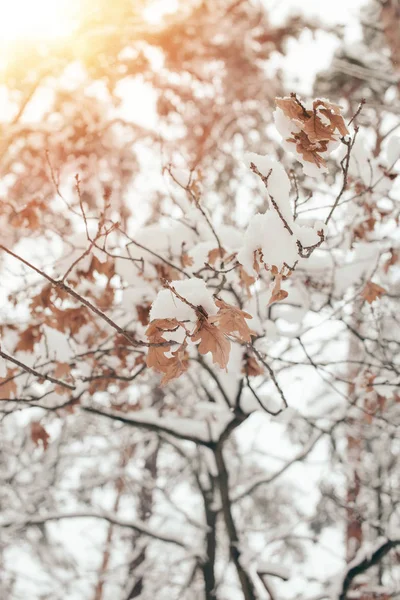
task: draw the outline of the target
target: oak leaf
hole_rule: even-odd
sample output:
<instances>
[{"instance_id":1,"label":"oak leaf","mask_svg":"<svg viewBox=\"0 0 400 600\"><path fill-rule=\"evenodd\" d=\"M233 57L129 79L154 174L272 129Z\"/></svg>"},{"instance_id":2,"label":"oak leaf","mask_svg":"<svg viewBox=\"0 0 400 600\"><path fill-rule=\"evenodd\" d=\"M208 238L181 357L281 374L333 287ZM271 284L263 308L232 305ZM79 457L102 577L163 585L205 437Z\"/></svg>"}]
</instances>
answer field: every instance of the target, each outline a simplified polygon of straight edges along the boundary
<instances>
[{"instance_id":1,"label":"oak leaf","mask_svg":"<svg viewBox=\"0 0 400 600\"><path fill-rule=\"evenodd\" d=\"M332 126L339 131L339 133L343 136L350 134L346 126L343 118L340 114L336 114L326 109L320 109L321 113L330 120Z\"/></svg>"},{"instance_id":2,"label":"oak leaf","mask_svg":"<svg viewBox=\"0 0 400 600\"><path fill-rule=\"evenodd\" d=\"M189 364L189 357L184 344L179 349L171 353L172 356L164 372L164 375L161 381L161 386L164 386L172 380L177 378L187 371Z\"/></svg>"},{"instance_id":3,"label":"oak leaf","mask_svg":"<svg viewBox=\"0 0 400 600\"><path fill-rule=\"evenodd\" d=\"M218 364L221 369L225 369L229 361L230 347L230 342L224 334L216 326L204 319L199 319L195 330L191 337L192 341L195 342L200 341L198 348L200 354L207 354L209 351L212 355L213 363Z\"/></svg>"},{"instance_id":4,"label":"oak leaf","mask_svg":"<svg viewBox=\"0 0 400 600\"><path fill-rule=\"evenodd\" d=\"M319 169L322 166L326 166L326 162L319 154L319 152L325 152L327 149L327 141L321 141L317 143L312 143L309 139L307 135L303 130L298 133L293 134L293 138L289 138L287 141L291 142L296 144L296 148L297 152L303 156L304 160L316 164Z\"/></svg>"},{"instance_id":5,"label":"oak leaf","mask_svg":"<svg viewBox=\"0 0 400 600\"><path fill-rule=\"evenodd\" d=\"M208 252L208 263L213 266L214 266L216 262L218 259L222 259L223 257L226 253L226 251L222 248L217 247L213 249Z\"/></svg>"},{"instance_id":6,"label":"oak leaf","mask_svg":"<svg viewBox=\"0 0 400 600\"><path fill-rule=\"evenodd\" d=\"M30 427L30 435L33 442L37 447L42 444L45 451L49 444L50 437L48 433L44 427L38 422L31 422Z\"/></svg>"},{"instance_id":7,"label":"oak leaf","mask_svg":"<svg viewBox=\"0 0 400 600\"><path fill-rule=\"evenodd\" d=\"M388 272L390 267L395 265L399 260L400 256L397 252L392 249L390 249L390 256L385 263L383 268L385 273L387 273Z\"/></svg>"},{"instance_id":8,"label":"oak leaf","mask_svg":"<svg viewBox=\"0 0 400 600\"><path fill-rule=\"evenodd\" d=\"M185 252L183 252L180 258L182 267L190 267L193 265L194 261L193 257L189 256L190 255Z\"/></svg>"},{"instance_id":9,"label":"oak leaf","mask_svg":"<svg viewBox=\"0 0 400 600\"><path fill-rule=\"evenodd\" d=\"M40 329L38 325L30 325L26 330L21 333L19 340L15 348L16 351L32 352L36 343L39 342L43 334Z\"/></svg>"},{"instance_id":10,"label":"oak leaf","mask_svg":"<svg viewBox=\"0 0 400 600\"><path fill-rule=\"evenodd\" d=\"M245 362L242 371L245 375L249 376L254 376L261 375L265 372L263 368L257 361L253 356L248 356L245 358Z\"/></svg>"},{"instance_id":11,"label":"oak leaf","mask_svg":"<svg viewBox=\"0 0 400 600\"><path fill-rule=\"evenodd\" d=\"M12 225L16 227L25 227L33 230L38 228L40 224L40 215L44 213L46 207L43 200L33 199L21 210L12 217L11 220Z\"/></svg>"},{"instance_id":12,"label":"oak leaf","mask_svg":"<svg viewBox=\"0 0 400 600\"><path fill-rule=\"evenodd\" d=\"M64 362L58 362L56 366L54 373L55 378L62 378L69 375L71 369L69 364Z\"/></svg>"},{"instance_id":13,"label":"oak leaf","mask_svg":"<svg viewBox=\"0 0 400 600\"><path fill-rule=\"evenodd\" d=\"M275 100L276 104L284 113L289 119L299 121L303 121L308 118L308 114L294 98L276 98Z\"/></svg>"},{"instance_id":14,"label":"oak leaf","mask_svg":"<svg viewBox=\"0 0 400 600\"><path fill-rule=\"evenodd\" d=\"M248 297L251 297L251 286L255 283L256 279L252 276L248 274L242 266L241 266L239 270L239 277L242 284L245 287Z\"/></svg>"},{"instance_id":15,"label":"oak leaf","mask_svg":"<svg viewBox=\"0 0 400 600\"><path fill-rule=\"evenodd\" d=\"M221 300L217 299L215 303L219 308L218 314L209 318L210 323L216 324L221 331L226 334L237 334L240 340L247 343L251 343L251 331L245 319L252 319L252 316L248 313L240 309Z\"/></svg>"},{"instance_id":16,"label":"oak leaf","mask_svg":"<svg viewBox=\"0 0 400 600\"><path fill-rule=\"evenodd\" d=\"M146 331L146 335L150 343L155 345L150 346L146 359L147 366L159 372L165 373L171 361L171 358L164 355L171 350L171 345L162 335L167 331L175 331L180 325L176 319L154 319L149 325Z\"/></svg>"},{"instance_id":17,"label":"oak leaf","mask_svg":"<svg viewBox=\"0 0 400 600\"><path fill-rule=\"evenodd\" d=\"M171 266L167 264L163 263L158 263L154 265L158 277L161 281L165 280L169 281L173 281L181 279L181 274L178 270Z\"/></svg>"},{"instance_id":18,"label":"oak leaf","mask_svg":"<svg viewBox=\"0 0 400 600\"><path fill-rule=\"evenodd\" d=\"M281 285L283 277L281 273L276 273L278 274L275 274L274 284L269 302L268 301L268 306L272 305L273 303L278 302L284 299L288 296L288 292L285 290L281 289Z\"/></svg>"},{"instance_id":19,"label":"oak leaf","mask_svg":"<svg viewBox=\"0 0 400 600\"><path fill-rule=\"evenodd\" d=\"M150 303L147 303L143 305L136 305L136 309L138 317L139 322L144 326L148 325L149 323L149 317L150 313L151 305Z\"/></svg>"},{"instance_id":20,"label":"oak leaf","mask_svg":"<svg viewBox=\"0 0 400 600\"><path fill-rule=\"evenodd\" d=\"M336 139L334 134L332 126L327 125L322 122L315 109L314 110L310 118L307 120L302 128L304 132L308 137L311 142L332 141Z\"/></svg>"},{"instance_id":21,"label":"oak leaf","mask_svg":"<svg viewBox=\"0 0 400 600\"><path fill-rule=\"evenodd\" d=\"M6 375L4 378L0 378L0 400L7 400L11 399L16 398L17 394L17 388L14 376L18 371L15 369L7 369Z\"/></svg>"},{"instance_id":22,"label":"oak leaf","mask_svg":"<svg viewBox=\"0 0 400 600\"><path fill-rule=\"evenodd\" d=\"M367 302L371 304L375 300L379 298L384 294L387 293L387 290L381 286L371 281L366 283L361 295Z\"/></svg>"}]
</instances>

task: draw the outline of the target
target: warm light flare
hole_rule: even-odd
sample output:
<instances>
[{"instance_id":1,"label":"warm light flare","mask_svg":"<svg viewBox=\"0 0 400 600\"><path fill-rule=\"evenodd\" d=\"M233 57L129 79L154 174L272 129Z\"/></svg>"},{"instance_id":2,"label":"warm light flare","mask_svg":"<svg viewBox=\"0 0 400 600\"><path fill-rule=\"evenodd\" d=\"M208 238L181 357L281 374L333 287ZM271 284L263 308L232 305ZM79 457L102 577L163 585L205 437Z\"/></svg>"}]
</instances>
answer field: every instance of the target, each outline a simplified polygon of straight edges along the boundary
<instances>
[{"instance_id":1,"label":"warm light flare","mask_svg":"<svg viewBox=\"0 0 400 600\"><path fill-rule=\"evenodd\" d=\"M73 25L72 21L71 4L74 3L70 0L0 0L0 44L15 41L48 39L53 39L64 36L71 32Z\"/></svg>"}]
</instances>

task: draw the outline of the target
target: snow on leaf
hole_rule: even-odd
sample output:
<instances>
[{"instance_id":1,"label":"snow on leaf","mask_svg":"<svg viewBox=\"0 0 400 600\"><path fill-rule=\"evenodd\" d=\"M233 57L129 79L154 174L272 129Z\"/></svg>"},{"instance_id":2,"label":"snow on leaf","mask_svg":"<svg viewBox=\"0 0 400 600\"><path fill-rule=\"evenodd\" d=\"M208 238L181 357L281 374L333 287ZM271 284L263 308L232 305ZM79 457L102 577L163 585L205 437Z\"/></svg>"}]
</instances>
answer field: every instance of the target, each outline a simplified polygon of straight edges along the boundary
<instances>
[{"instance_id":1,"label":"snow on leaf","mask_svg":"<svg viewBox=\"0 0 400 600\"><path fill-rule=\"evenodd\" d=\"M150 314L150 320L169 318L175 318L179 321L187 320L196 322L197 317L195 311L187 304L183 302L175 295L171 289L164 289L159 292L152 306ZM171 282L171 287L175 289L189 304L196 306L200 306L209 314L213 315L217 313L217 309L212 294L203 280L196 278L187 279Z\"/></svg>"},{"instance_id":2,"label":"snow on leaf","mask_svg":"<svg viewBox=\"0 0 400 600\"><path fill-rule=\"evenodd\" d=\"M387 293L387 290L381 286L369 280L365 286L361 294L366 301L371 304L375 300L379 298L384 294Z\"/></svg>"},{"instance_id":3,"label":"snow on leaf","mask_svg":"<svg viewBox=\"0 0 400 600\"><path fill-rule=\"evenodd\" d=\"M278 207L281 213L287 222L291 223L293 219L289 196L291 188L290 180L283 166L276 160L267 156L262 156L255 153L246 153L245 158L246 162L249 166L254 165L263 176L268 178L267 190L270 197Z\"/></svg>"},{"instance_id":4,"label":"snow on leaf","mask_svg":"<svg viewBox=\"0 0 400 600\"><path fill-rule=\"evenodd\" d=\"M205 319L199 319L198 323L194 332L191 337L192 342L200 341L198 348L200 354L206 354L209 352L212 354L213 362L219 365L221 369L226 369L229 360L230 348L230 342L226 337L223 332L219 330L216 326L210 323Z\"/></svg>"},{"instance_id":5,"label":"snow on leaf","mask_svg":"<svg viewBox=\"0 0 400 600\"><path fill-rule=\"evenodd\" d=\"M291 235L284 225L281 219L275 210L269 210L263 214L255 214L251 219L244 236L243 245L237 255L237 259L248 274L257 274L258 261L269 267L276 265L279 271L283 268L284 264L293 265L298 259L298 251L295 236ZM258 249L261 253L254 254Z\"/></svg>"},{"instance_id":6,"label":"snow on leaf","mask_svg":"<svg viewBox=\"0 0 400 600\"><path fill-rule=\"evenodd\" d=\"M319 172L326 172L326 165L325 158L327 154L337 147L339 138L348 134L348 130L340 113L340 107L324 99L315 99L312 105L312 109L304 106L293 93L290 98L276 98L277 109L274 116L276 125L284 140L284 146L291 151L290 145L294 143L298 159L303 165L304 172L313 177L318 176ZM310 164L315 166L311 168Z\"/></svg>"}]
</instances>

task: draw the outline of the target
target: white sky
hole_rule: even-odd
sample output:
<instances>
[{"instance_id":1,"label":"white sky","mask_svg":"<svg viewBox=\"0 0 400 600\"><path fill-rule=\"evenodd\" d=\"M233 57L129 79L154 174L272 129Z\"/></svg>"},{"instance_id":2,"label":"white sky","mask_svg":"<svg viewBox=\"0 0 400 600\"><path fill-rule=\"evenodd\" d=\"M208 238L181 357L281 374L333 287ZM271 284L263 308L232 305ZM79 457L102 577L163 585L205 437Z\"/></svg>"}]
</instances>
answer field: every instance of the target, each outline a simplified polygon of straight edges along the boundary
<instances>
[{"instance_id":1,"label":"white sky","mask_svg":"<svg viewBox=\"0 0 400 600\"><path fill-rule=\"evenodd\" d=\"M343 25L345 41L349 43L357 41L361 35L361 30L359 24L359 14L361 7L366 4L368 0L336 0L332 2L325 0L263 0L263 4L268 8L270 21L274 24L280 24L290 15L301 13L308 19L317 19L328 26ZM287 47L288 54L284 61L287 86L300 94L310 94L313 81L316 74L329 66L333 54L338 44L337 39L328 33L319 33L314 35L309 31L304 31L297 40L290 40ZM272 67L282 64L278 57L270 62Z\"/></svg>"}]
</instances>

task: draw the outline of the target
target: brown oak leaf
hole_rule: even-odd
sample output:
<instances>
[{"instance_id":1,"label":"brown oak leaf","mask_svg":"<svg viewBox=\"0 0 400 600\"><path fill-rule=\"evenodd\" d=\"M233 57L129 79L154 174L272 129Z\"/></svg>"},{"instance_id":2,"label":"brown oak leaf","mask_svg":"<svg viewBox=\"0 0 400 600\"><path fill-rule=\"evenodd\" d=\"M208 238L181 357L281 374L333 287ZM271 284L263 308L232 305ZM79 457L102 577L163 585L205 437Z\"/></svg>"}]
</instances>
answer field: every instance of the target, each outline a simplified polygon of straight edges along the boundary
<instances>
[{"instance_id":1,"label":"brown oak leaf","mask_svg":"<svg viewBox=\"0 0 400 600\"><path fill-rule=\"evenodd\" d=\"M25 227L33 230L38 228L40 224L40 215L43 214L46 208L43 200L33 199L24 208L14 215L11 219L11 224L16 227Z\"/></svg>"},{"instance_id":2,"label":"brown oak leaf","mask_svg":"<svg viewBox=\"0 0 400 600\"><path fill-rule=\"evenodd\" d=\"M310 118L306 121L302 129L306 134L311 142L330 141L336 139L334 134L332 126L327 125L322 122L315 109L314 109L312 114Z\"/></svg>"},{"instance_id":3,"label":"brown oak leaf","mask_svg":"<svg viewBox=\"0 0 400 600\"><path fill-rule=\"evenodd\" d=\"M49 444L50 437L48 433L44 427L38 422L31 422L30 427L30 435L33 442L37 447L42 444L45 451Z\"/></svg>"},{"instance_id":4,"label":"brown oak leaf","mask_svg":"<svg viewBox=\"0 0 400 600\"><path fill-rule=\"evenodd\" d=\"M250 377L253 376L261 375L265 372L263 368L257 361L253 356L246 356L245 358L245 362L243 366L242 372L246 375Z\"/></svg>"},{"instance_id":5,"label":"brown oak leaf","mask_svg":"<svg viewBox=\"0 0 400 600\"><path fill-rule=\"evenodd\" d=\"M145 326L149 324L149 317L151 306L150 302L142 305L136 305L136 309L139 321L143 326Z\"/></svg>"},{"instance_id":6,"label":"brown oak leaf","mask_svg":"<svg viewBox=\"0 0 400 600\"><path fill-rule=\"evenodd\" d=\"M163 263L159 263L154 265L158 277L161 281L165 280L169 281L173 281L181 279L181 274L178 270L167 264Z\"/></svg>"},{"instance_id":7,"label":"brown oak leaf","mask_svg":"<svg viewBox=\"0 0 400 600\"><path fill-rule=\"evenodd\" d=\"M180 258L182 267L190 267L193 265L194 261L193 257L189 256L190 255L185 252L183 252Z\"/></svg>"},{"instance_id":8,"label":"brown oak leaf","mask_svg":"<svg viewBox=\"0 0 400 600\"><path fill-rule=\"evenodd\" d=\"M14 376L18 371L15 369L8 369L5 377L0 379L0 400L7 400L11 399L16 398L17 392L17 388Z\"/></svg>"},{"instance_id":9,"label":"brown oak leaf","mask_svg":"<svg viewBox=\"0 0 400 600\"><path fill-rule=\"evenodd\" d=\"M172 380L177 378L187 371L189 364L189 356L186 350L186 345L182 345L177 351L172 352L172 357L165 371L160 385L164 386Z\"/></svg>"},{"instance_id":10,"label":"brown oak leaf","mask_svg":"<svg viewBox=\"0 0 400 600\"><path fill-rule=\"evenodd\" d=\"M210 323L205 319L199 319L195 330L191 337L192 341L195 342L200 341L198 348L200 354L207 354L209 351L212 355L213 363L218 364L221 369L225 369L229 361L230 347L230 342L222 331L221 331L214 325Z\"/></svg>"},{"instance_id":11,"label":"brown oak leaf","mask_svg":"<svg viewBox=\"0 0 400 600\"><path fill-rule=\"evenodd\" d=\"M240 340L247 343L251 343L251 331L245 319L252 319L252 316L248 313L240 309L221 300L217 299L215 303L219 308L218 314L209 318L209 322L215 324L224 334L237 334Z\"/></svg>"},{"instance_id":12,"label":"brown oak leaf","mask_svg":"<svg viewBox=\"0 0 400 600\"><path fill-rule=\"evenodd\" d=\"M38 325L30 325L26 330L21 333L19 340L15 348L16 351L21 351L32 352L36 343L39 342L43 334L40 329Z\"/></svg>"},{"instance_id":13,"label":"brown oak leaf","mask_svg":"<svg viewBox=\"0 0 400 600\"><path fill-rule=\"evenodd\" d=\"M388 272L390 267L395 265L399 260L400 259L400 255L392 248L391 250L390 248L390 256L385 263L383 268L385 273L387 273Z\"/></svg>"},{"instance_id":14,"label":"brown oak leaf","mask_svg":"<svg viewBox=\"0 0 400 600\"><path fill-rule=\"evenodd\" d=\"M322 141L318 143L312 143L304 131L299 131L301 132L293 134L293 138L289 138L287 141L291 142L296 144L296 148L297 152L303 156L304 160L316 164L319 168L322 166L326 166L326 161L317 153L321 152L325 152L327 149L327 141Z\"/></svg>"},{"instance_id":15,"label":"brown oak leaf","mask_svg":"<svg viewBox=\"0 0 400 600\"><path fill-rule=\"evenodd\" d=\"M166 331L175 331L180 325L176 319L154 319L149 325L146 331L147 338L151 344L165 344L161 346L150 346L146 359L147 366L161 373L165 373L172 360L171 358L164 355L171 350L171 346L163 336Z\"/></svg>"},{"instance_id":16,"label":"brown oak leaf","mask_svg":"<svg viewBox=\"0 0 400 600\"><path fill-rule=\"evenodd\" d=\"M284 113L289 119L299 121L303 121L308 118L308 114L294 98L276 98L275 100L276 104Z\"/></svg>"},{"instance_id":17,"label":"brown oak leaf","mask_svg":"<svg viewBox=\"0 0 400 600\"><path fill-rule=\"evenodd\" d=\"M248 297L251 297L251 286L255 283L256 279L252 276L248 274L242 266L241 266L239 270L239 275L242 285L245 287L246 291Z\"/></svg>"},{"instance_id":18,"label":"brown oak leaf","mask_svg":"<svg viewBox=\"0 0 400 600\"><path fill-rule=\"evenodd\" d=\"M284 299L288 296L288 292L285 290L281 289L281 285L283 277L281 273L276 273L275 276L274 284L269 302L268 301L268 306L276 302L278 302Z\"/></svg>"},{"instance_id":19,"label":"brown oak leaf","mask_svg":"<svg viewBox=\"0 0 400 600\"><path fill-rule=\"evenodd\" d=\"M208 252L208 263L213 266L214 266L216 262L218 259L222 259L223 257L226 253L226 251L222 248L217 247L213 249Z\"/></svg>"},{"instance_id":20,"label":"brown oak leaf","mask_svg":"<svg viewBox=\"0 0 400 600\"><path fill-rule=\"evenodd\" d=\"M381 286L369 280L366 284L361 294L366 301L371 304L375 300L379 298L384 294L387 293L387 290Z\"/></svg>"},{"instance_id":21,"label":"brown oak leaf","mask_svg":"<svg viewBox=\"0 0 400 600\"><path fill-rule=\"evenodd\" d=\"M331 111L323 108L324 109L319 109L321 113L330 120L332 126L339 131L339 132L343 137L349 134L349 132L345 124L343 117L339 114L332 113Z\"/></svg>"}]
</instances>

